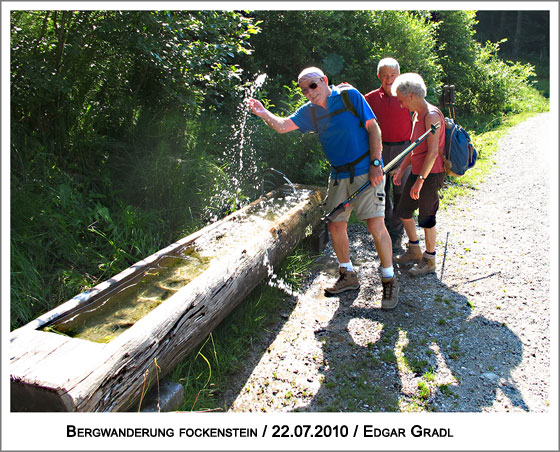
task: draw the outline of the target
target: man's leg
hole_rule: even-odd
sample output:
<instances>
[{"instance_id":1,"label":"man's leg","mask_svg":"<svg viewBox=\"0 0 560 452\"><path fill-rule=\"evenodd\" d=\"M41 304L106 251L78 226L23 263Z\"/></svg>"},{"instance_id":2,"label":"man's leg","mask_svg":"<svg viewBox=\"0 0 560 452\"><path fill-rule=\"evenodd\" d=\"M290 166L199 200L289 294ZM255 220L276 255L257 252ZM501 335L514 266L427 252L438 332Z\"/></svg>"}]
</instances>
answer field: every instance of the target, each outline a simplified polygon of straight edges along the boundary
<instances>
[{"instance_id":1,"label":"man's leg","mask_svg":"<svg viewBox=\"0 0 560 452\"><path fill-rule=\"evenodd\" d=\"M349 290L359 289L359 283L357 275L355 271L349 270L347 264L351 267L349 245L349 241L347 233L347 222L340 221L338 222L333 222L328 224L329 231L333 245L334 250L340 265L339 272L340 275L337 281L331 286L326 288L325 291L327 295L334 295Z\"/></svg>"},{"instance_id":2,"label":"man's leg","mask_svg":"<svg viewBox=\"0 0 560 452\"><path fill-rule=\"evenodd\" d=\"M385 200L384 221L387 229L390 230L391 217L395 206L393 206L391 197L392 189L392 177L386 177L385 180L384 190L385 194ZM386 144L383 144L382 153L382 158L385 165L392 160L392 155L393 155L391 151L392 147Z\"/></svg>"},{"instance_id":3,"label":"man's leg","mask_svg":"<svg viewBox=\"0 0 560 452\"><path fill-rule=\"evenodd\" d=\"M394 185L392 181L392 174L388 175L385 190L386 196L385 222L395 250L399 248L403 232L403 225L397 212L398 205L402 192L403 187L410 172L410 164L403 174L401 185ZM385 165L387 164L400 154L410 143L409 142L401 145L395 145L383 144L383 160Z\"/></svg>"},{"instance_id":4,"label":"man's leg","mask_svg":"<svg viewBox=\"0 0 560 452\"><path fill-rule=\"evenodd\" d=\"M403 224L401 219L397 213L397 208L401 198L403 192L403 188L406 181L411 171L410 165L404 172L402 177L402 181L400 185L392 185L392 202L393 210L391 213L391 220L389 228L389 232L391 236L402 236L403 230Z\"/></svg>"},{"instance_id":5,"label":"man's leg","mask_svg":"<svg viewBox=\"0 0 560 452\"><path fill-rule=\"evenodd\" d=\"M349 240L347 233L347 223L340 221L338 222L334 222L328 223L328 227L332 242L335 253L338 259L339 263L344 263L350 261Z\"/></svg>"},{"instance_id":6,"label":"man's leg","mask_svg":"<svg viewBox=\"0 0 560 452\"><path fill-rule=\"evenodd\" d=\"M381 262L382 268L388 268L392 266L392 248L390 235L385 226L383 217L374 217L366 220L368 230L373 237L376 249L378 253Z\"/></svg>"},{"instance_id":7,"label":"man's leg","mask_svg":"<svg viewBox=\"0 0 560 452\"><path fill-rule=\"evenodd\" d=\"M366 220L369 232L372 234L381 263L382 269L382 275L381 279L383 288L382 305L382 309L389 310L394 309L398 303L398 284L396 275L395 275L392 263L392 248L391 239L382 217L374 217Z\"/></svg>"}]
</instances>

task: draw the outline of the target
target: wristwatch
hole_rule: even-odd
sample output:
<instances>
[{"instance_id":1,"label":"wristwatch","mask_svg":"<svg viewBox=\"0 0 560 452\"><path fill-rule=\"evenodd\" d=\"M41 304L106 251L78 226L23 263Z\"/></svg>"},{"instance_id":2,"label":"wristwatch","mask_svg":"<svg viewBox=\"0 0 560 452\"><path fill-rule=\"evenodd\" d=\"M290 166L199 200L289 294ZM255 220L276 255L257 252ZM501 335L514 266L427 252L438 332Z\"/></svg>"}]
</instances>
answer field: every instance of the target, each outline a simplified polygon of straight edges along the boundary
<instances>
[{"instance_id":1,"label":"wristwatch","mask_svg":"<svg viewBox=\"0 0 560 452\"><path fill-rule=\"evenodd\" d=\"M379 167L381 163L379 159L375 159L369 163L371 164L371 165L375 167Z\"/></svg>"},{"instance_id":2,"label":"wristwatch","mask_svg":"<svg viewBox=\"0 0 560 452\"><path fill-rule=\"evenodd\" d=\"M426 178L424 176L420 175L419 174L418 179L419 179L424 181Z\"/></svg>"}]
</instances>

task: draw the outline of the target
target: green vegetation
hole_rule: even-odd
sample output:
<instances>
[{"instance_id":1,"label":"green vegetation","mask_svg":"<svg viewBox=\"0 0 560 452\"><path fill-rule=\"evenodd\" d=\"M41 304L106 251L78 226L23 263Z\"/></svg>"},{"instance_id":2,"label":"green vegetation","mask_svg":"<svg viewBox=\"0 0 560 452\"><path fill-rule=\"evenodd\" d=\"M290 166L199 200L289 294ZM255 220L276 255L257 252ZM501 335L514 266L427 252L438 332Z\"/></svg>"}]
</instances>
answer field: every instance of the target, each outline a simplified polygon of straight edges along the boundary
<instances>
[{"instance_id":1,"label":"green vegetation","mask_svg":"<svg viewBox=\"0 0 560 452\"><path fill-rule=\"evenodd\" d=\"M232 63L235 56L249 51L246 40L258 30L251 19L234 12L66 11L12 11L11 19L11 326L17 327L84 290L106 279L203 224L201 191L211 185L219 170L213 163L216 149L197 145L208 133L201 118L203 112L214 112L240 89L240 68Z\"/></svg>"},{"instance_id":2,"label":"green vegetation","mask_svg":"<svg viewBox=\"0 0 560 452\"><path fill-rule=\"evenodd\" d=\"M441 206L453 205L454 199L476 189L492 169L498 141L511 127L535 113L548 110L548 12L396 11L11 11L10 48L10 192L10 290L11 328L18 327L174 241L254 199L267 168L277 168L297 183L325 185L329 168L315 136L295 133L278 135L249 113L246 120L244 149L237 137L245 95L258 74L267 73L267 80L256 95L275 112L285 116L306 101L293 81L300 69L312 65L323 67L332 83L349 82L365 93L380 86L374 74L380 57L390 56L398 58L403 72L421 72L428 85L430 102L438 104L443 84L456 85L458 122L468 130L480 155L476 167L459 179L448 179ZM243 368L244 358L289 300L282 292L264 283L213 332L199 350L176 369L172 376L187 387L184 409L210 409L227 376ZM298 249L284 262L281 274L292 287L298 288L312 257ZM396 363L394 351L387 348L399 336L397 331L387 331L370 349L372 363ZM401 356L403 365L420 374L427 369L428 359ZM247 174L238 171L240 154L248 158ZM422 409L422 399L411 402L412 409ZM515 37L508 26L515 14ZM451 357L457 359L459 347L452 347ZM394 409L398 402L391 398L387 403Z\"/></svg>"},{"instance_id":3,"label":"green vegetation","mask_svg":"<svg viewBox=\"0 0 560 452\"><path fill-rule=\"evenodd\" d=\"M510 122L509 113L547 110L547 101L532 86L535 68L548 66L542 55L532 64L500 60L500 41L477 43L477 15L474 11L63 11L11 11L11 53L11 327L16 328L84 290L108 278L173 241L252 200L257 194L256 185L270 166L286 173L294 182L324 185L329 168L315 136L294 134L278 135L249 113L244 150L234 136L240 122L240 103L258 73L267 72L267 80L257 95L278 114L288 114L305 101L294 81L298 69L314 64L323 67L334 83L349 81L364 93L379 86L374 73L381 56L396 56L402 63L402 71L419 71L427 81L430 101L437 103L442 84L456 84L458 120L470 130L481 155L480 165L460 181L461 187L472 187L491 165L491 145ZM241 153L249 157L247 175L237 172ZM450 199L455 196L457 181L449 181Z\"/></svg>"}]
</instances>

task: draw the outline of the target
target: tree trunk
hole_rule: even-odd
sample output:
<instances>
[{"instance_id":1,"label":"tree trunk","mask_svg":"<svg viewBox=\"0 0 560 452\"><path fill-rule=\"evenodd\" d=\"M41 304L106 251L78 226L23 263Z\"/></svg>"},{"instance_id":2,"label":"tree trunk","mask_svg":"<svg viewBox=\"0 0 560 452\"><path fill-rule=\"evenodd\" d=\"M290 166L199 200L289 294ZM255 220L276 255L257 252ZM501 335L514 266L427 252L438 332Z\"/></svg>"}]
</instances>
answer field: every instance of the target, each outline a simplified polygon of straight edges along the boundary
<instances>
[{"instance_id":1,"label":"tree trunk","mask_svg":"<svg viewBox=\"0 0 560 452\"><path fill-rule=\"evenodd\" d=\"M517 11L516 29L514 37L512 53L513 57L517 57L520 53L521 42L522 38L523 18L523 11Z\"/></svg>"},{"instance_id":2,"label":"tree trunk","mask_svg":"<svg viewBox=\"0 0 560 452\"><path fill-rule=\"evenodd\" d=\"M237 231L244 228L244 221L258 223L255 217L244 217L249 210L272 199L265 197L226 218L183 239L138 263L88 292L79 295L63 305L10 334L11 411L122 411L134 407L143 392L159 378L168 373L189 353L195 349L208 335L271 271L271 266L279 263L312 228L321 231L322 204L324 191L313 188L278 218L263 223L261 227L237 242L228 241L228 230ZM203 247L206 238L212 234L224 237L230 250L215 257L205 271L109 343L103 344L44 331L43 328L67 314L75 315L80 309L88 308L109 292L116 293L120 287L129 285L131 280L148 266L187 247Z\"/></svg>"}]
</instances>

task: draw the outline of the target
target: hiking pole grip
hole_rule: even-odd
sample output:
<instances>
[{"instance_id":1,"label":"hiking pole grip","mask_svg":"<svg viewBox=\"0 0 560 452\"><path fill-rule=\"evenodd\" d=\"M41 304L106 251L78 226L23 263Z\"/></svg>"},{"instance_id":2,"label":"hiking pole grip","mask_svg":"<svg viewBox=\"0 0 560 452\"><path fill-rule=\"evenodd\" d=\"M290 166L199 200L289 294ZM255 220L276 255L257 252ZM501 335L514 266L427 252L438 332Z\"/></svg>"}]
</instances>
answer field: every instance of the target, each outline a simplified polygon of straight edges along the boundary
<instances>
[{"instance_id":1,"label":"hiking pole grip","mask_svg":"<svg viewBox=\"0 0 560 452\"><path fill-rule=\"evenodd\" d=\"M455 98L455 85L450 85L451 91L451 106L452 112L451 117L455 122L455 103L456 105Z\"/></svg>"},{"instance_id":2,"label":"hiking pole grip","mask_svg":"<svg viewBox=\"0 0 560 452\"><path fill-rule=\"evenodd\" d=\"M444 107L448 107L451 102L450 97L450 92L449 85L444 85L443 90L443 101Z\"/></svg>"},{"instance_id":3,"label":"hiking pole grip","mask_svg":"<svg viewBox=\"0 0 560 452\"><path fill-rule=\"evenodd\" d=\"M387 174L395 167L400 164L401 160L424 140L425 140L430 133L435 134L436 130L441 126L440 122L431 125L430 129L424 133L390 162L382 168L383 174ZM345 211L346 207L363 191L371 184L369 180L359 188L344 201L336 207L328 214L322 218L322 221L331 222L340 214Z\"/></svg>"}]
</instances>

